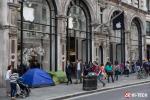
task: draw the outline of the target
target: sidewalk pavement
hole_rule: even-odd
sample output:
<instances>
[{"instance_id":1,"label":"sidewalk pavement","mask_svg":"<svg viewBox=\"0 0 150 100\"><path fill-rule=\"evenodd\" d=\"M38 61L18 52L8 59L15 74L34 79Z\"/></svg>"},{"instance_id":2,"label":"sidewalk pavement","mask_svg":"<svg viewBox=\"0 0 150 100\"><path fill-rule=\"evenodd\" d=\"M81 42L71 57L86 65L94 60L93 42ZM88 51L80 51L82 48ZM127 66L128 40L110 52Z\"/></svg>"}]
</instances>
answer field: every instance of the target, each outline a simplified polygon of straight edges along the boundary
<instances>
[{"instance_id":1,"label":"sidewalk pavement","mask_svg":"<svg viewBox=\"0 0 150 100\"><path fill-rule=\"evenodd\" d=\"M75 96L85 94L91 93L99 91L103 91L111 89L116 88L132 85L139 84L143 83L150 82L150 77L149 77L146 79L137 79L135 74L131 74L133 75L130 75L130 77L120 76L118 81L116 81L113 83L107 83L106 81L106 86L104 87L102 87L102 85L99 81L98 84L98 88L97 90L87 91L83 91L82 88L82 84L69 84L71 85L62 84L54 86L39 88L35 88L31 89L31 95L28 97L23 99L19 98L16 99L19 100L57 100L55 99L60 100L61 98L61 100L67 97ZM10 100L10 98L5 96L5 90L4 88L0 88L0 100ZM75 80L74 81L75 83Z\"/></svg>"}]
</instances>

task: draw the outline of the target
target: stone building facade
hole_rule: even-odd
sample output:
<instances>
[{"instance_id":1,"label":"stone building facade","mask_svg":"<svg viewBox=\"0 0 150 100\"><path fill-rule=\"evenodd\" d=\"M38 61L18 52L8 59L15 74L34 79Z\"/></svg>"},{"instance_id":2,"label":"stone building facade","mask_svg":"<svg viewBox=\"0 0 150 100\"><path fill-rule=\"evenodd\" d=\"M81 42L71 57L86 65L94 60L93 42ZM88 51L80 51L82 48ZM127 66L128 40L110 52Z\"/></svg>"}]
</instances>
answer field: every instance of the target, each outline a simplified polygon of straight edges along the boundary
<instances>
[{"instance_id":1,"label":"stone building facade","mask_svg":"<svg viewBox=\"0 0 150 100\"><path fill-rule=\"evenodd\" d=\"M81 59L83 62L96 61L100 64L105 63L109 60L113 63L116 59L121 63L123 63L121 59L124 54L125 58L125 61L129 60L130 61L143 60L147 54L146 49L146 43L145 39L146 31L146 19L147 11L145 2L141 0L138 6L133 4L137 4L136 1L132 3L131 0L124 2L126 0L26 0L29 2L24 2L24 9L28 11L25 14L29 16L24 15L23 24L23 51L24 55L23 62L27 65L29 65L29 60L31 59L31 55L40 65L45 70L64 70L66 60L70 60L72 63L76 63L76 59ZM0 85L4 84L4 77L8 65L11 64L15 67L20 64L20 38L20 26L21 22L20 13L20 5L19 0L0 0L0 10L1 14L0 25L0 35L1 40L0 45L1 45L0 54L1 54L0 59L1 62L0 67ZM123 33L119 30L113 30L112 25L112 19L119 13L124 11L124 15L125 29ZM124 53L122 51L122 34L125 34Z\"/></svg>"}]
</instances>

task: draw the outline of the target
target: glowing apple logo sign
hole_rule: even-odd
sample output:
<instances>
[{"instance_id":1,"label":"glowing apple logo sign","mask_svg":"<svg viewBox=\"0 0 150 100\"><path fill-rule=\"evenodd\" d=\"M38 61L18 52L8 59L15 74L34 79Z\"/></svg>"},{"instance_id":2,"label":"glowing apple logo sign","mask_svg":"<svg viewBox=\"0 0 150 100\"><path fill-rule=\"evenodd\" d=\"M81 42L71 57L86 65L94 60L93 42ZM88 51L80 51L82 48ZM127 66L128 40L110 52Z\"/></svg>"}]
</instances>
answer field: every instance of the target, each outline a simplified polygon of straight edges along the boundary
<instances>
[{"instance_id":1,"label":"glowing apple logo sign","mask_svg":"<svg viewBox=\"0 0 150 100\"><path fill-rule=\"evenodd\" d=\"M23 9L23 14L24 18L26 21L30 21L33 22L34 20L34 9L33 8L25 7Z\"/></svg>"},{"instance_id":2,"label":"glowing apple logo sign","mask_svg":"<svg viewBox=\"0 0 150 100\"><path fill-rule=\"evenodd\" d=\"M73 27L73 18L71 17L69 17L69 28L72 29Z\"/></svg>"},{"instance_id":3,"label":"glowing apple logo sign","mask_svg":"<svg viewBox=\"0 0 150 100\"><path fill-rule=\"evenodd\" d=\"M121 28L121 23L119 21L116 25L116 28Z\"/></svg>"}]
</instances>

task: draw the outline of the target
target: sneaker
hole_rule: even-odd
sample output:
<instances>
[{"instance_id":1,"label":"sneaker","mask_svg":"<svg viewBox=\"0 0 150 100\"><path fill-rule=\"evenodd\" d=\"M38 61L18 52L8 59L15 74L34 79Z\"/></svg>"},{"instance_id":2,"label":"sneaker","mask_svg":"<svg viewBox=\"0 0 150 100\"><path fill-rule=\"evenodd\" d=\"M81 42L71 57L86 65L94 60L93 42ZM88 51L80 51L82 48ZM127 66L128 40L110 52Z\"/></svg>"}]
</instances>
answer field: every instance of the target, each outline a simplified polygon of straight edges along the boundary
<instances>
[{"instance_id":1,"label":"sneaker","mask_svg":"<svg viewBox=\"0 0 150 100\"><path fill-rule=\"evenodd\" d=\"M15 97L11 97L11 100L16 100L16 98Z\"/></svg>"}]
</instances>

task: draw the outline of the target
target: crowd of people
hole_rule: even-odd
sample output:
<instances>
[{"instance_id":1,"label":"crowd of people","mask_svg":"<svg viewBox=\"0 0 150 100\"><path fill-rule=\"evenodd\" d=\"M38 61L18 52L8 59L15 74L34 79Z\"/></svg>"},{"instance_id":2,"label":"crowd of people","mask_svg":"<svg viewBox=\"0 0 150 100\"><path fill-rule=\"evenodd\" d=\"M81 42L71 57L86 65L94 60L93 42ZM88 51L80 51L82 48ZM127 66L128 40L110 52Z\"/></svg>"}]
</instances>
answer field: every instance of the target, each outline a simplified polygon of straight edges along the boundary
<instances>
[{"instance_id":1,"label":"crowd of people","mask_svg":"<svg viewBox=\"0 0 150 100\"><path fill-rule=\"evenodd\" d=\"M121 63L120 65L118 62L119 61L115 61L113 65L111 62L107 62L104 66L104 64L97 65L99 64L95 61L92 63L93 62L86 63L88 62L82 63L82 61L81 60L77 60L76 64L75 65L76 82L77 83L82 83L82 78L83 76L87 76L88 74L92 72L92 73L96 73L94 74L96 75L98 80L103 84L104 87L107 84L102 80L107 79L108 83L110 82L110 77L112 82L117 81L119 79L119 75L124 75L128 78L131 73L138 73L142 68L144 71L147 75L147 76L150 75L150 61L144 61L143 64L139 64L141 63L138 61L134 63L135 62L132 62L126 61L125 64ZM66 71L65 69L68 81L67 84L67 86L70 82L72 85L72 73L74 73L72 69L73 69L73 65L68 59L66 66Z\"/></svg>"},{"instance_id":2,"label":"crowd of people","mask_svg":"<svg viewBox=\"0 0 150 100\"><path fill-rule=\"evenodd\" d=\"M106 84L104 80L107 80L108 83L110 83L110 77L112 82L119 80L119 75L126 75L124 76L129 77L130 73L138 73L142 68L148 77L150 74L150 61L146 61L146 59L141 65L139 61L135 62L136 63L127 61L126 62L124 65L123 63L119 64L118 61L115 61L113 65L111 62L107 62L104 66L104 64L100 64L100 66L95 60L92 64L92 62L86 63L88 62L82 63L82 61L78 59L75 65L75 69L76 81L77 85L78 83L82 83L82 77L88 76L89 73L95 73L96 77L97 75L97 80L102 83L103 86L107 85ZM9 65L7 69L5 80L6 80L6 86L7 94L9 97L10 95L12 99L15 99L15 95L17 91L17 80L23 73L27 71L28 70L24 67L23 66L16 69L13 66ZM68 80L67 82L67 86L70 82L70 84L74 83L72 81L72 73L74 73L73 70L73 64L68 60L65 68L66 74ZM23 72L19 70L19 68L24 68ZM18 70L19 72L18 74Z\"/></svg>"}]
</instances>

